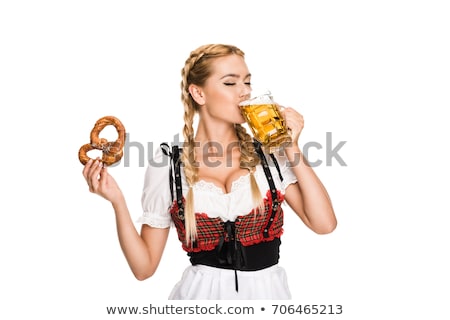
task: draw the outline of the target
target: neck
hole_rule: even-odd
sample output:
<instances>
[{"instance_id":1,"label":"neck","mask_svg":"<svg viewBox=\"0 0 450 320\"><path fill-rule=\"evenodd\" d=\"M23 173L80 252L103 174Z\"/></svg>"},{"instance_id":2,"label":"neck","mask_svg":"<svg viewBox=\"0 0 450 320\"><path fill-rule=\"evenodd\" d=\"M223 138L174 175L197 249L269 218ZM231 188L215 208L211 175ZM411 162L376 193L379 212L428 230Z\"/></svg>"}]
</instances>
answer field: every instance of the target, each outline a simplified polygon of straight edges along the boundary
<instances>
[{"instance_id":1,"label":"neck","mask_svg":"<svg viewBox=\"0 0 450 320\"><path fill-rule=\"evenodd\" d=\"M239 141L234 125L229 123L217 123L211 124L211 122L205 123L200 121L198 127L195 137L196 149L196 153L198 157L217 158L228 157L233 154L240 154Z\"/></svg>"},{"instance_id":2,"label":"neck","mask_svg":"<svg viewBox=\"0 0 450 320\"><path fill-rule=\"evenodd\" d=\"M217 123L210 125L200 122L198 126L197 131L195 137L195 142L200 143L200 146L207 144L212 145L219 145L226 146L233 143L237 143L238 139L235 128L233 124L226 123L218 124Z\"/></svg>"}]
</instances>

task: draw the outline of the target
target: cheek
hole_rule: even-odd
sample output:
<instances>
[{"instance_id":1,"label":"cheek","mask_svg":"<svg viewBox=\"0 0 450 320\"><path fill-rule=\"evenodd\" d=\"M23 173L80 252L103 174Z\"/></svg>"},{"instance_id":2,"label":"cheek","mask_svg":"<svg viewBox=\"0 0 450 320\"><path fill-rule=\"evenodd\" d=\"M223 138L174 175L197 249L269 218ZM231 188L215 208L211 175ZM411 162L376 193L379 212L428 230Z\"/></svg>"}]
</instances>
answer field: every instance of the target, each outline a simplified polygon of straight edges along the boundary
<instances>
[{"instance_id":1,"label":"cheek","mask_svg":"<svg viewBox=\"0 0 450 320\"><path fill-rule=\"evenodd\" d=\"M208 95L208 101L207 99L208 104L211 108L219 110L223 110L227 108L228 105L229 107L230 102L230 98L226 95L220 92L215 92L215 93Z\"/></svg>"},{"instance_id":2,"label":"cheek","mask_svg":"<svg viewBox=\"0 0 450 320\"><path fill-rule=\"evenodd\" d=\"M207 92L206 97L206 104L213 107L219 104L220 104L223 99L221 93L216 90L212 90L209 92Z\"/></svg>"}]
</instances>

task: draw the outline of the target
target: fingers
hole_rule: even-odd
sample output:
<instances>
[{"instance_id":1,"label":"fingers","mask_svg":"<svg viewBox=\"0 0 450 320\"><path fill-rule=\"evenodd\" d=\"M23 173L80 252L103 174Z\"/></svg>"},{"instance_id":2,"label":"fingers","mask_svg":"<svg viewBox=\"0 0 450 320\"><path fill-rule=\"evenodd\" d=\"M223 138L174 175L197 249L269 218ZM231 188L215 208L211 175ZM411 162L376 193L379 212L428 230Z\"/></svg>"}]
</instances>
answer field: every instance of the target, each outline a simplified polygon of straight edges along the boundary
<instances>
[{"instance_id":1,"label":"fingers","mask_svg":"<svg viewBox=\"0 0 450 320\"><path fill-rule=\"evenodd\" d=\"M302 132L304 125L304 120L303 116L294 109L289 107L285 107L283 111L283 116L286 122L286 126L287 128L289 133L294 141L298 140L301 132Z\"/></svg>"},{"instance_id":2,"label":"fingers","mask_svg":"<svg viewBox=\"0 0 450 320\"><path fill-rule=\"evenodd\" d=\"M103 163L97 159L94 162L91 158L86 164L83 170L83 176L84 176L89 187L89 191L95 193L97 190L100 183L99 178L101 171L103 167Z\"/></svg>"},{"instance_id":3,"label":"fingers","mask_svg":"<svg viewBox=\"0 0 450 320\"><path fill-rule=\"evenodd\" d=\"M98 190L105 190L107 186L107 167L102 164L102 165L99 170L99 177L97 181L98 181L98 185L97 186Z\"/></svg>"},{"instance_id":4,"label":"fingers","mask_svg":"<svg viewBox=\"0 0 450 320\"><path fill-rule=\"evenodd\" d=\"M88 177L88 173L92 165L93 161L94 160L90 159L88 161L83 168L82 174L87 181Z\"/></svg>"},{"instance_id":5,"label":"fingers","mask_svg":"<svg viewBox=\"0 0 450 320\"><path fill-rule=\"evenodd\" d=\"M282 112L282 116L285 118L287 123L291 124L296 127L303 127L304 121L303 115L302 115L299 113L294 109L290 107L285 107L287 108L283 108Z\"/></svg>"}]
</instances>

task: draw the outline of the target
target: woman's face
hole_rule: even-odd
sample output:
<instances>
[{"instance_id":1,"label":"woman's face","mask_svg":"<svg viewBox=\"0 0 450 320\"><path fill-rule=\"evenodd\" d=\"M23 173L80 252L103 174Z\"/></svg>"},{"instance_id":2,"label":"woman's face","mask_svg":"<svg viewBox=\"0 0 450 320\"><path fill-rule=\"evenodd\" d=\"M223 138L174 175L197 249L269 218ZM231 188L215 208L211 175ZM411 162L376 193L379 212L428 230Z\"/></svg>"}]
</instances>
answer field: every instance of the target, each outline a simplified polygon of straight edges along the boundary
<instances>
[{"instance_id":1,"label":"woman's face","mask_svg":"<svg viewBox=\"0 0 450 320\"><path fill-rule=\"evenodd\" d=\"M230 55L224 57L216 58L212 63L212 73L202 88L204 95L204 105L201 107L203 112L207 112L210 117L224 120L233 123L243 123L245 120L240 112L239 103L249 98L251 90L251 76L247 66L243 57L236 55Z\"/></svg>"}]
</instances>

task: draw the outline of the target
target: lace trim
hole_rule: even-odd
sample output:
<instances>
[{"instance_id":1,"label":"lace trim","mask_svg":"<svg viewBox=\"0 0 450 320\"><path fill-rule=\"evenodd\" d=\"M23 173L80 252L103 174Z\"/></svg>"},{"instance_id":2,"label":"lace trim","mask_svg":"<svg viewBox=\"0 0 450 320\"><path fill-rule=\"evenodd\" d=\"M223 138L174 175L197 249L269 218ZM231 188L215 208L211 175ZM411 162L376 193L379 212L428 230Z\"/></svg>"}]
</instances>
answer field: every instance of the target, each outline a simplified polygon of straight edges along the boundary
<instances>
[{"instance_id":1,"label":"lace trim","mask_svg":"<svg viewBox=\"0 0 450 320\"><path fill-rule=\"evenodd\" d=\"M151 216L143 215L136 220L136 223L146 224L156 228L163 228L172 227L173 225L172 219L170 219L170 215L169 217L168 215L169 219L165 218L160 218L153 216Z\"/></svg>"},{"instance_id":2,"label":"lace trim","mask_svg":"<svg viewBox=\"0 0 450 320\"><path fill-rule=\"evenodd\" d=\"M197 190L211 192L221 195L226 194L223 190L212 182L207 181L203 180L199 180L193 187ZM246 174L241 176L232 182L231 189L230 193L241 189L247 186L248 186L249 174Z\"/></svg>"},{"instance_id":3,"label":"lace trim","mask_svg":"<svg viewBox=\"0 0 450 320\"><path fill-rule=\"evenodd\" d=\"M215 193L221 195L223 194L223 190L214 184L214 183L202 180L199 180L194 186L195 189L197 190Z\"/></svg>"},{"instance_id":4,"label":"lace trim","mask_svg":"<svg viewBox=\"0 0 450 320\"><path fill-rule=\"evenodd\" d=\"M240 189L244 187L244 186L248 186L250 174L248 172L248 174L240 176L240 177L232 182L231 191L235 191Z\"/></svg>"}]
</instances>

